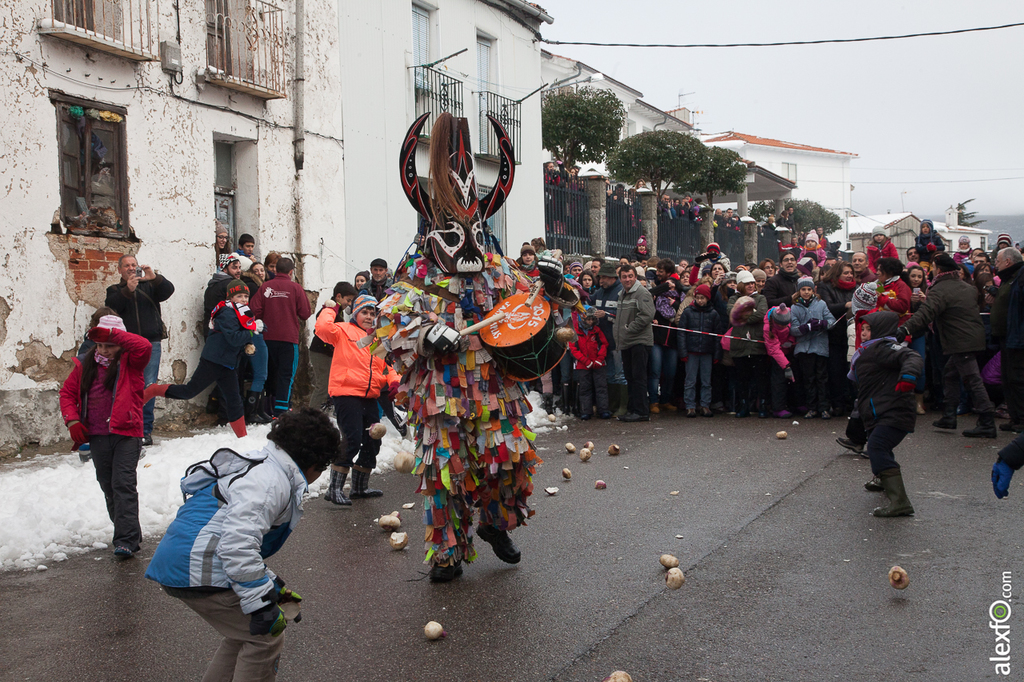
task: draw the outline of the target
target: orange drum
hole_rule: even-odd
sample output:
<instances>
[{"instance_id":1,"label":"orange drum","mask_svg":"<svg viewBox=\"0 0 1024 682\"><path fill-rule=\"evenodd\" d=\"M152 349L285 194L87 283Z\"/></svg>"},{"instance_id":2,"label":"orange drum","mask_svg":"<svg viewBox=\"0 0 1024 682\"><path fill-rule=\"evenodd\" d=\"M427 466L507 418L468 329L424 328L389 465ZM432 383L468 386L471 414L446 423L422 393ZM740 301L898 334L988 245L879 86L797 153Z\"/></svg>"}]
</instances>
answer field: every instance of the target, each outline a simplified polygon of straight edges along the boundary
<instances>
[{"instance_id":1,"label":"orange drum","mask_svg":"<svg viewBox=\"0 0 1024 682\"><path fill-rule=\"evenodd\" d=\"M530 381L549 372L558 364L565 352L565 347L554 340L555 323L550 304L541 296L537 296L529 308L526 304L531 295L527 292L512 295L505 299L485 317L490 318L504 311L505 318L479 330L479 336L483 344L487 346L504 375L516 381Z\"/></svg>"}]
</instances>

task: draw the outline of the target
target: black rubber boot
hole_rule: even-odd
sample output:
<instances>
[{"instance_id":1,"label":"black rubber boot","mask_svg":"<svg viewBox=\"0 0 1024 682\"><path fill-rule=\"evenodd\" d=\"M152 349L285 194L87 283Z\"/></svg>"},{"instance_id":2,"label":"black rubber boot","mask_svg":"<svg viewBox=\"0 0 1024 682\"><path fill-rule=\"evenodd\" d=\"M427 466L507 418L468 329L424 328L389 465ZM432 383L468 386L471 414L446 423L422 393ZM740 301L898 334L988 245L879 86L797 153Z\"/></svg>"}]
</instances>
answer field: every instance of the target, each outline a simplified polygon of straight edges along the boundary
<instances>
[{"instance_id":1,"label":"black rubber boot","mask_svg":"<svg viewBox=\"0 0 1024 682\"><path fill-rule=\"evenodd\" d=\"M574 414L575 411L571 395L570 384L566 383L561 385L561 408L564 414Z\"/></svg>"},{"instance_id":2,"label":"black rubber boot","mask_svg":"<svg viewBox=\"0 0 1024 682\"><path fill-rule=\"evenodd\" d=\"M260 393L252 391L248 391L246 395L244 409L244 415L246 424L262 424L267 423L271 420L265 420L258 414L258 409L260 397Z\"/></svg>"},{"instance_id":3,"label":"black rubber boot","mask_svg":"<svg viewBox=\"0 0 1024 682\"><path fill-rule=\"evenodd\" d=\"M477 527L477 536L481 539L490 544L496 556L503 562L513 564L519 563L521 559L521 553L511 539L507 531L502 531L489 526L481 526Z\"/></svg>"},{"instance_id":4,"label":"black rubber boot","mask_svg":"<svg viewBox=\"0 0 1024 682\"><path fill-rule=\"evenodd\" d=\"M351 505L351 500L344 495L343 488L348 475L348 472L340 472L332 468L331 473L331 478L328 490L324 497L327 501L338 505L347 506Z\"/></svg>"},{"instance_id":5,"label":"black rubber boot","mask_svg":"<svg viewBox=\"0 0 1024 682\"><path fill-rule=\"evenodd\" d=\"M256 413L260 419L265 420L261 423L269 423L273 421L273 418L266 409L266 404L268 401L266 390L258 394Z\"/></svg>"},{"instance_id":6,"label":"black rubber boot","mask_svg":"<svg viewBox=\"0 0 1024 682\"><path fill-rule=\"evenodd\" d=\"M956 407L951 408L945 407L942 418L940 420L933 422L933 426L937 428L953 430L957 429L957 423Z\"/></svg>"},{"instance_id":7,"label":"black rubber boot","mask_svg":"<svg viewBox=\"0 0 1024 682\"><path fill-rule=\"evenodd\" d=\"M545 412L549 414L554 414L554 398L552 394L544 394L542 397L542 406Z\"/></svg>"},{"instance_id":8,"label":"black rubber boot","mask_svg":"<svg viewBox=\"0 0 1024 682\"><path fill-rule=\"evenodd\" d=\"M900 469L894 468L880 472L878 477L884 492L888 499L888 504L882 507L875 508L872 513L877 517L892 517L914 515L914 510L907 496Z\"/></svg>"},{"instance_id":9,"label":"black rubber boot","mask_svg":"<svg viewBox=\"0 0 1024 682\"><path fill-rule=\"evenodd\" d=\"M355 467L351 469L352 481L352 487L350 493L350 499L358 499L380 497L383 495L383 491L376 489L368 488L370 472L363 471Z\"/></svg>"},{"instance_id":10,"label":"black rubber boot","mask_svg":"<svg viewBox=\"0 0 1024 682\"><path fill-rule=\"evenodd\" d=\"M989 438L993 439L997 437L997 430L995 425L993 412L988 412L979 414L977 425L972 429L968 429L961 432L963 436L971 438Z\"/></svg>"},{"instance_id":11,"label":"black rubber boot","mask_svg":"<svg viewBox=\"0 0 1024 682\"><path fill-rule=\"evenodd\" d=\"M882 492L885 490L883 484L882 486L881 480L877 475L870 480L864 484L864 488L868 491L873 492Z\"/></svg>"},{"instance_id":12,"label":"black rubber boot","mask_svg":"<svg viewBox=\"0 0 1024 682\"><path fill-rule=\"evenodd\" d=\"M430 582L439 583L449 582L462 575L463 571L461 559L448 566L434 565L429 572L429 578Z\"/></svg>"},{"instance_id":13,"label":"black rubber boot","mask_svg":"<svg viewBox=\"0 0 1024 682\"><path fill-rule=\"evenodd\" d=\"M750 416L750 411L747 402L744 400L740 400L735 414L735 418L746 418Z\"/></svg>"}]
</instances>

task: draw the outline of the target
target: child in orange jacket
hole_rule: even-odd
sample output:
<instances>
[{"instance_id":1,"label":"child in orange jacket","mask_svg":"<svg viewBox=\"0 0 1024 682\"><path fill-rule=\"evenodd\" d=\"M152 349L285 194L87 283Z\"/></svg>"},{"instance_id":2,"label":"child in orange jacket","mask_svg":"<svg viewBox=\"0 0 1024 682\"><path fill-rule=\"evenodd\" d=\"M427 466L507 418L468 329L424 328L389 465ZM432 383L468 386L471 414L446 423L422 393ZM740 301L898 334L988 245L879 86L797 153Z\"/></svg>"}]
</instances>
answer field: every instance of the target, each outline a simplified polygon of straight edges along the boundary
<instances>
[{"instance_id":1,"label":"child in orange jacket","mask_svg":"<svg viewBox=\"0 0 1024 682\"><path fill-rule=\"evenodd\" d=\"M360 347L357 343L373 330L377 312L377 301L372 295L360 294L352 304L352 316L349 322L336 322L336 303L329 301L316 319L315 335L334 348L329 379L328 391L334 403L337 422L345 441L344 451L332 465L331 480L325 499L335 504L350 505L352 499L383 496L382 490L368 488L369 477L375 466L381 443L380 439L370 436L369 428L379 421L378 397L383 393L393 399L398 387L398 376L383 359L372 355L368 346ZM352 480L350 497L344 496L343 487L351 468Z\"/></svg>"}]
</instances>

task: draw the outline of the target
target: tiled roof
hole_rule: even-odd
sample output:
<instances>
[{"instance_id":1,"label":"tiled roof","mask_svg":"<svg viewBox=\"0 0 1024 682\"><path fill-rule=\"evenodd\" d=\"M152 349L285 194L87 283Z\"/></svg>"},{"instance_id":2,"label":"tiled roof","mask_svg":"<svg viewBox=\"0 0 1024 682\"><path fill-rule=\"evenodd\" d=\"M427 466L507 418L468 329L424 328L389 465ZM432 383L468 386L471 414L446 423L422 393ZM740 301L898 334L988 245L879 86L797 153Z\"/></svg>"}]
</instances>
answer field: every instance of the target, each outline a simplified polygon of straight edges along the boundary
<instances>
[{"instance_id":1,"label":"tiled roof","mask_svg":"<svg viewBox=\"0 0 1024 682\"><path fill-rule=\"evenodd\" d=\"M824 153L857 157L857 154L795 143L788 142L730 131L730 132L718 134L704 140L707 143L734 141L740 141L754 145L792 149L811 152Z\"/></svg>"}]
</instances>

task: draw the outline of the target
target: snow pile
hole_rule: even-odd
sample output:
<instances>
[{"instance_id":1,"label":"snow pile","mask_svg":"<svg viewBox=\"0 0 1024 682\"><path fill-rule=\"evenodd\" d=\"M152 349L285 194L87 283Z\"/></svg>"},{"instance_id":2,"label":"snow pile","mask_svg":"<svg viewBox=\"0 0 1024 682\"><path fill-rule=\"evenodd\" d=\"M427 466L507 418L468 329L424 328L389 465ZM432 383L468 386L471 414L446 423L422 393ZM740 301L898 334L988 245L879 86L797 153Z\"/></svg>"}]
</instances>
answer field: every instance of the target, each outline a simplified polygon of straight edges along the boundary
<instances>
[{"instance_id":1,"label":"snow pile","mask_svg":"<svg viewBox=\"0 0 1024 682\"><path fill-rule=\"evenodd\" d=\"M75 454L38 456L0 467L0 550L0 570L36 568L96 549L107 549L114 529L107 515L104 498L95 478L95 470L91 462L84 463ZM228 428L212 429L190 437L163 440L147 448L138 468L139 512L143 534L151 543L166 530L183 501L179 486L180 479L189 465L208 458L219 448L230 448L242 453L263 448L270 425L251 426L248 437L238 440ZM415 451L414 442L401 439L392 425L385 420L388 431L383 439L375 473L394 471L393 462L398 450ZM532 391L528 398L535 410L526 417L529 428L539 435L565 429L566 416L559 413L552 422L542 407L542 395ZM309 486L310 497L319 497L329 483L328 471Z\"/></svg>"},{"instance_id":2,"label":"snow pile","mask_svg":"<svg viewBox=\"0 0 1024 682\"><path fill-rule=\"evenodd\" d=\"M114 528L107 515L104 498L95 478L95 470L91 462L82 463L76 454L40 456L0 467L0 538L0 570L33 568L46 563L58 562L93 549L107 549ZM191 437L164 440L147 448L138 468L139 512L143 533L150 543L165 531L183 501L179 483L187 466L210 457L219 448L226 447L241 452L261 449L265 444L270 425L251 426L248 437L238 440L228 428L213 429ZM399 449L412 450L413 444L407 441L403 444L394 428L388 423L388 433L383 439L376 472L393 470L392 462ZM329 482L329 472L310 485L311 496L318 496Z\"/></svg>"}]
</instances>

